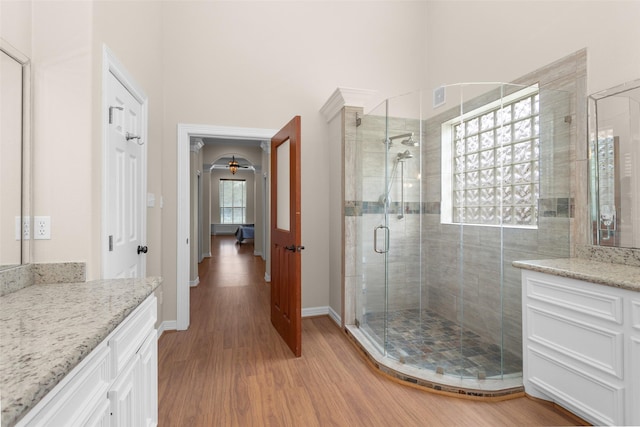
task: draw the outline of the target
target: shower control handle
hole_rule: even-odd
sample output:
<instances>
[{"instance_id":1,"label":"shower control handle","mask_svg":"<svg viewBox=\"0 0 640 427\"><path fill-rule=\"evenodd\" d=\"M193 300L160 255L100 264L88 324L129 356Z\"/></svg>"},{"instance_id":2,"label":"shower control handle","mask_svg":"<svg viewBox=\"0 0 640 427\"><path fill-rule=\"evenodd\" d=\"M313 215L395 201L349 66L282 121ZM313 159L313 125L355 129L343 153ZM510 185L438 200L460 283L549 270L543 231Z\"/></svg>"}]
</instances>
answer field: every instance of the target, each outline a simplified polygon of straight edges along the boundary
<instances>
[{"instance_id":1,"label":"shower control handle","mask_svg":"<svg viewBox=\"0 0 640 427\"><path fill-rule=\"evenodd\" d=\"M387 253L389 249L389 230L388 226L380 225L374 228L374 251L377 253ZM378 246L378 231L381 229L385 230L384 231L384 240L385 244L383 249L379 249Z\"/></svg>"}]
</instances>

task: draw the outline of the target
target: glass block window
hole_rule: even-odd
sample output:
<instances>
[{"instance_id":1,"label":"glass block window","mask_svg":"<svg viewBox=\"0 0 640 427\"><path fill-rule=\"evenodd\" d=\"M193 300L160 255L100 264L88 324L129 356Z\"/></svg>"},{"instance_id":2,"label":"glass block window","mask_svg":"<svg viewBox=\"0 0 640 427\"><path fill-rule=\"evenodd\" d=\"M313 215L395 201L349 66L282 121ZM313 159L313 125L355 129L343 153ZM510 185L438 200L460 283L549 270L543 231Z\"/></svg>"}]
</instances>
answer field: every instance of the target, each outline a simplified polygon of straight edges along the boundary
<instances>
[{"instance_id":1,"label":"glass block window","mask_svg":"<svg viewBox=\"0 0 640 427\"><path fill-rule=\"evenodd\" d=\"M219 184L220 216L220 220L222 224L240 224L245 223L246 211L246 181L233 179L220 179Z\"/></svg>"},{"instance_id":2,"label":"glass block window","mask_svg":"<svg viewBox=\"0 0 640 427\"><path fill-rule=\"evenodd\" d=\"M443 196L442 205L443 222L451 223L537 227L539 188L539 95L536 86L522 90L499 103L493 103L452 120L443 125Z\"/></svg>"}]
</instances>

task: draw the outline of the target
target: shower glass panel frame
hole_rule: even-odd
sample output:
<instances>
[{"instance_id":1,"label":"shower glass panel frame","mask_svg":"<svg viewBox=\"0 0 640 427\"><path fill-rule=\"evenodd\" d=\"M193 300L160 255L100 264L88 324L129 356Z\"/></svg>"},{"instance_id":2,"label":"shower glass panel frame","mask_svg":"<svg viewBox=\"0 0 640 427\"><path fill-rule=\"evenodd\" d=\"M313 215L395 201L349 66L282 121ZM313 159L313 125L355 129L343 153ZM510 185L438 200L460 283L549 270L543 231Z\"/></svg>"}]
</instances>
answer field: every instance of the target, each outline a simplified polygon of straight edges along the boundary
<instances>
[{"instance_id":1,"label":"shower glass panel frame","mask_svg":"<svg viewBox=\"0 0 640 427\"><path fill-rule=\"evenodd\" d=\"M432 92L418 91L388 99L362 117L356 132L358 159L356 167L361 178L357 257L356 324L383 357L397 366L458 379L489 380L522 377L521 294L520 271L510 265L516 260L568 257L570 244L571 191L570 184L570 105L568 93L542 88L530 88L519 99L515 96L527 86L498 83L470 83L445 86L449 108L429 109ZM459 207L485 215L485 224L443 218L444 199L455 197L455 184L443 185L455 167L455 158L444 158L443 146L457 120L467 127L465 120L485 115L492 111L494 122L469 135L477 135L477 145L463 154L472 165L468 175L484 174L485 180L464 189L478 195L464 199ZM418 146L403 145L402 134L413 134ZM498 154L509 151L509 163L497 164ZM516 107L511 105L528 96L536 96ZM498 115L508 112L511 120L499 120ZM529 101L530 110L520 108ZM523 220L529 214L532 222ZM521 215L515 220L516 209Z\"/></svg>"},{"instance_id":2,"label":"shower glass panel frame","mask_svg":"<svg viewBox=\"0 0 640 427\"><path fill-rule=\"evenodd\" d=\"M419 267L421 256L421 178L420 144L422 131L421 108L421 97L418 91L386 100L369 113L362 126L357 128L358 160L359 174L362 178L361 215L359 219L359 229L360 243L357 247L359 284L356 302L356 319L361 330L381 353L400 361L405 360L406 352L389 339L389 331L396 332L395 327L390 325L388 316L399 310L413 310L419 317L420 287L421 280Z\"/></svg>"},{"instance_id":3,"label":"shower glass panel frame","mask_svg":"<svg viewBox=\"0 0 640 427\"><path fill-rule=\"evenodd\" d=\"M388 138L388 99L372 111L373 117L379 118L375 122L369 121L369 126L358 127L358 162L359 174L362 178L362 193L361 210L363 214L359 219L359 231L360 240L357 246L357 258L362 261L357 264L357 274L360 279L359 285L360 295L356 298L357 312L356 318L359 327L380 353L385 354L388 290L388 223L389 197L384 197L388 187L388 161L389 155L386 145ZM366 145L363 141L373 141Z\"/></svg>"}]
</instances>

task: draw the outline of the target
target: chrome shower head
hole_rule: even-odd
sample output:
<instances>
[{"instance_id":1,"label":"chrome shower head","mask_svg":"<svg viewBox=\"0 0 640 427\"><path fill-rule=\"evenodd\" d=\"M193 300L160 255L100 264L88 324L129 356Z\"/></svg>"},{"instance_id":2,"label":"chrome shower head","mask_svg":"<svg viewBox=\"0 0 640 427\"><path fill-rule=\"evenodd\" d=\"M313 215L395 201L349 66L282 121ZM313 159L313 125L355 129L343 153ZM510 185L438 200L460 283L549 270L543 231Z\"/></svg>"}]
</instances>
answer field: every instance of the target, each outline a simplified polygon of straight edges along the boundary
<instances>
[{"instance_id":1,"label":"chrome shower head","mask_svg":"<svg viewBox=\"0 0 640 427\"><path fill-rule=\"evenodd\" d=\"M408 150L403 151L405 152L399 153L397 155L397 161L403 161L414 157L412 153Z\"/></svg>"},{"instance_id":2,"label":"chrome shower head","mask_svg":"<svg viewBox=\"0 0 640 427\"><path fill-rule=\"evenodd\" d=\"M393 136L387 138L384 142L387 146L387 148L390 148L393 144L393 140L404 138L401 142L401 144L408 146L417 146L419 145L418 141L414 140L414 136L413 132L409 132L411 133L407 133Z\"/></svg>"},{"instance_id":3,"label":"chrome shower head","mask_svg":"<svg viewBox=\"0 0 640 427\"><path fill-rule=\"evenodd\" d=\"M413 132L410 137L401 141L401 145L402 144L406 146L411 146L415 147L419 145L419 142L413 138Z\"/></svg>"}]
</instances>

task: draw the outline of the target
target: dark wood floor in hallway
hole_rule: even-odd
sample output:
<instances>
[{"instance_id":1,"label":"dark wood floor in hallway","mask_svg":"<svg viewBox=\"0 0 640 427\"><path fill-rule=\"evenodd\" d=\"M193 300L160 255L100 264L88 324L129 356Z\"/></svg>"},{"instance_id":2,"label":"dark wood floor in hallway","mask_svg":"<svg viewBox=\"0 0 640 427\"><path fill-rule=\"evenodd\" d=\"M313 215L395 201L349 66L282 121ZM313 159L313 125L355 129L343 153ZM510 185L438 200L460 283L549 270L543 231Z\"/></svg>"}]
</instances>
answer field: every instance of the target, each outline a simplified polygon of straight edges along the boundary
<instances>
[{"instance_id":1,"label":"dark wood floor in hallway","mask_svg":"<svg viewBox=\"0 0 640 427\"><path fill-rule=\"evenodd\" d=\"M527 398L498 402L480 402L433 394L396 383L372 370L338 326L327 317L303 319L302 357L296 359L270 324L269 285L264 282L264 264L260 257L254 257L252 244L237 245L232 237L212 237L212 257L204 260L199 269L200 284L191 290L191 323L188 331L164 333L159 341L159 426L469 426L573 425L574 420L550 406Z\"/></svg>"}]
</instances>

